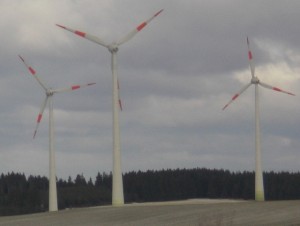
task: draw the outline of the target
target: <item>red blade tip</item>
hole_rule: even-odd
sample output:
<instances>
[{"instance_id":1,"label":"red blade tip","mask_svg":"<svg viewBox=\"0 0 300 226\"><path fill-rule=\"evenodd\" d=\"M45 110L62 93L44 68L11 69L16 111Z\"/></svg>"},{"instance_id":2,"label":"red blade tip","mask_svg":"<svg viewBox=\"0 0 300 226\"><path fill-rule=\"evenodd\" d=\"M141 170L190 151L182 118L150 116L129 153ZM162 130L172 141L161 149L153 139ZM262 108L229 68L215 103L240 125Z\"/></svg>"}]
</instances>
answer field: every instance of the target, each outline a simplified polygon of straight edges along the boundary
<instances>
[{"instance_id":1,"label":"red blade tip","mask_svg":"<svg viewBox=\"0 0 300 226\"><path fill-rule=\"evenodd\" d=\"M80 88L80 86L79 85L75 85L70 88L73 90L75 90Z\"/></svg>"},{"instance_id":2,"label":"red blade tip","mask_svg":"<svg viewBox=\"0 0 300 226\"><path fill-rule=\"evenodd\" d=\"M42 114L39 114L37 119L37 123L41 123L40 122L42 118Z\"/></svg>"},{"instance_id":3,"label":"red blade tip","mask_svg":"<svg viewBox=\"0 0 300 226\"><path fill-rule=\"evenodd\" d=\"M147 24L148 23L144 22L141 24L136 28L138 32L139 31L142 30Z\"/></svg>"},{"instance_id":4,"label":"red blade tip","mask_svg":"<svg viewBox=\"0 0 300 226\"><path fill-rule=\"evenodd\" d=\"M233 100L234 100L240 95L238 94L237 94L233 96L232 99Z\"/></svg>"}]
</instances>

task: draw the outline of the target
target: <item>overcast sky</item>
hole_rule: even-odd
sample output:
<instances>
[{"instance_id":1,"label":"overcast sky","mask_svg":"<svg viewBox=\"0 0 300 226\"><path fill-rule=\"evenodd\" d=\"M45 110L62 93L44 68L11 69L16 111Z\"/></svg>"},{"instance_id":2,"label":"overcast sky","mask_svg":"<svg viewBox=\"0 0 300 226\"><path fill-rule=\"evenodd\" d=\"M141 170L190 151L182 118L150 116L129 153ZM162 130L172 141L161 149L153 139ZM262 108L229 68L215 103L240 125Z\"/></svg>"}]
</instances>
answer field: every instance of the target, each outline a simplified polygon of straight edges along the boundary
<instances>
[{"instance_id":1,"label":"overcast sky","mask_svg":"<svg viewBox=\"0 0 300 226\"><path fill-rule=\"evenodd\" d=\"M252 86L226 110L222 111L223 107L240 88L250 82L251 76L248 63L246 37L249 36L256 68L256 75L264 82L295 93L295 97L261 88L261 117L263 169L267 171L300 171L300 165L300 103L299 99L300 93L300 1L258 0L251 1L223 0L206 1L194 0L151 0L101 0L23 0L1 0L0 7L1 50L0 55L0 172L23 172L27 175L48 175L48 107L45 112L36 139L32 139L36 120L41 104L45 97L44 92L17 56L22 55L48 86L55 88L67 87L74 84L97 83L93 86L67 93L54 95L57 177L62 178L79 174L94 178L98 172L110 172L112 168L112 83L110 65L110 54L105 48L59 28L54 24L60 24L96 35L107 42L114 42L161 9L165 10L130 41L119 48L118 57L118 72L123 110L120 115L122 166L123 172L153 169L206 167L236 171L254 170L254 87Z\"/></svg>"}]
</instances>

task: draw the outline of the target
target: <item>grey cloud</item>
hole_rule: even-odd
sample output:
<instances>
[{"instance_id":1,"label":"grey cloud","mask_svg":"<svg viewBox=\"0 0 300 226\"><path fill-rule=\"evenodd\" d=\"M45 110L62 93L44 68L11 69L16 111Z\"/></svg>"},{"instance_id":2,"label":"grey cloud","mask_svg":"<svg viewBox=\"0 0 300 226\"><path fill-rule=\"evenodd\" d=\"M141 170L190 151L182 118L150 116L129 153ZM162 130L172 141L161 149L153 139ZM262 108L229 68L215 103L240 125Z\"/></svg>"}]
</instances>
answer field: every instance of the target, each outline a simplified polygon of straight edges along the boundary
<instances>
[{"instance_id":1,"label":"grey cloud","mask_svg":"<svg viewBox=\"0 0 300 226\"><path fill-rule=\"evenodd\" d=\"M124 111L120 113L123 171L185 167L197 167L224 168L234 170L254 170L254 92L253 87L244 94L226 111L221 110L234 93L239 90L250 77L247 55L246 35L250 38L257 70L266 73L257 75L272 82L271 72L262 69L274 64L280 73L288 72L296 76L299 68L298 22L300 18L298 1L218 1L147 1L133 0L128 3L120 0L94 1L51 1L37 2L32 0L21 4L16 1L1 1L0 6L0 28L7 34L1 36L0 66L1 70L0 86L1 122L1 168L3 172L14 170L23 171L27 174L47 174L48 142L48 118L45 114L36 140L31 139L40 105L44 97L43 91L16 56L21 53L37 71L39 76L50 85L57 88L77 84L96 82L95 86L73 92L55 96L55 121L58 177L79 174L94 177L98 171L110 171L112 142L111 119L111 76L109 52L104 48L58 28L55 24L62 24L94 34L108 41L116 40L163 7L164 12L129 42L120 47L118 55L118 72ZM263 90L261 104L264 162L264 168L270 170L297 170L299 127L298 113L300 109L298 97L289 97ZM277 81L273 84L300 94L299 77ZM284 62L289 70L279 70Z\"/></svg>"}]
</instances>

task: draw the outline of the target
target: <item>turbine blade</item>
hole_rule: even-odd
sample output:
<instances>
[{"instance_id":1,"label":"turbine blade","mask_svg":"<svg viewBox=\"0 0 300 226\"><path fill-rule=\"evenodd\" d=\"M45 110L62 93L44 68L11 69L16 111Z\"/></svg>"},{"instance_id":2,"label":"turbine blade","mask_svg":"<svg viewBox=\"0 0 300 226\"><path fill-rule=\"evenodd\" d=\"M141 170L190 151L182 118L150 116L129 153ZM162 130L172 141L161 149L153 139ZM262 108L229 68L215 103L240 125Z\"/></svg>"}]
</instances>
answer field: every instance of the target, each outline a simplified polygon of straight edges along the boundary
<instances>
[{"instance_id":1,"label":"turbine blade","mask_svg":"<svg viewBox=\"0 0 300 226\"><path fill-rule=\"evenodd\" d=\"M121 100L120 95L120 90L119 81L117 78L118 92L119 105L121 112L122 110L123 109Z\"/></svg>"},{"instance_id":2,"label":"turbine blade","mask_svg":"<svg viewBox=\"0 0 300 226\"><path fill-rule=\"evenodd\" d=\"M147 25L164 10L162 8L161 10L156 13L156 14L147 20L143 22L125 36L118 41L117 40L117 44L118 46L130 40L131 39L140 31Z\"/></svg>"},{"instance_id":3,"label":"turbine blade","mask_svg":"<svg viewBox=\"0 0 300 226\"><path fill-rule=\"evenodd\" d=\"M253 60L253 56L252 52L250 48L250 43L248 37L247 38L248 54L248 58L251 72L252 78L255 76L255 68Z\"/></svg>"},{"instance_id":4,"label":"turbine blade","mask_svg":"<svg viewBox=\"0 0 300 226\"><path fill-rule=\"evenodd\" d=\"M251 83L250 83L248 84L241 89L238 93L234 95L228 103L224 106L222 110L224 110L235 100L251 85Z\"/></svg>"},{"instance_id":5,"label":"turbine blade","mask_svg":"<svg viewBox=\"0 0 300 226\"><path fill-rule=\"evenodd\" d=\"M87 39L98 44L108 48L108 44L106 43L96 36L90 34L77 30L72 29L58 24L55 24L59 27L69 31L77 35Z\"/></svg>"},{"instance_id":6,"label":"turbine blade","mask_svg":"<svg viewBox=\"0 0 300 226\"><path fill-rule=\"evenodd\" d=\"M43 113L45 109L48 99L48 97L47 95L44 101L41 106L39 114L37 118L37 122L33 137L33 139L35 138L39 125L42 119Z\"/></svg>"},{"instance_id":7,"label":"turbine blade","mask_svg":"<svg viewBox=\"0 0 300 226\"><path fill-rule=\"evenodd\" d=\"M72 91L82 88L96 84L97 83L87 83L89 84L79 85L74 85L70 87L60 89L52 90L53 93L59 93L63 92Z\"/></svg>"},{"instance_id":8,"label":"turbine blade","mask_svg":"<svg viewBox=\"0 0 300 226\"><path fill-rule=\"evenodd\" d=\"M28 68L29 71L38 82L43 88L46 92L47 90L47 88L41 80L37 77L36 72L32 67L28 65L26 61L25 62L24 58L19 55L19 58L23 61L24 65Z\"/></svg>"},{"instance_id":9,"label":"turbine blade","mask_svg":"<svg viewBox=\"0 0 300 226\"><path fill-rule=\"evenodd\" d=\"M285 93L289 95L295 96L296 95L290 92L285 91L281 89L267 84L262 82L259 82L260 85L265 88L280 92Z\"/></svg>"}]
</instances>

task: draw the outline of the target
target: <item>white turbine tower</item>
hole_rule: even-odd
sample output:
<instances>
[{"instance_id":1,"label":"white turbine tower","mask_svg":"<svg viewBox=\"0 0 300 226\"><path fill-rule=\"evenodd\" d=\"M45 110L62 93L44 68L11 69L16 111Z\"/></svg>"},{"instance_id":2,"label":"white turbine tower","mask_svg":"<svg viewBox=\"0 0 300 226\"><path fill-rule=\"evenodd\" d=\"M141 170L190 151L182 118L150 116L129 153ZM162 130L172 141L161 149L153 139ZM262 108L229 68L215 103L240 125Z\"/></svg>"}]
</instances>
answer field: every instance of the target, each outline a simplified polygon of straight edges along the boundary
<instances>
[{"instance_id":1,"label":"white turbine tower","mask_svg":"<svg viewBox=\"0 0 300 226\"><path fill-rule=\"evenodd\" d=\"M107 48L112 55L111 62L112 77L113 89L113 95L112 93L113 101L113 181L112 188L113 186L112 197L112 206L122 206L124 203L123 185L121 165L120 141L119 120L119 115L118 104L122 111L121 101L119 95L119 85L117 75L117 62L116 58L119 46L125 43L131 39L157 16L164 10L161 10L153 16L138 26L133 30L123 37L116 42L108 43L93 35L80 31L69 28L61 25L56 25L73 33L89 40Z\"/></svg>"},{"instance_id":2,"label":"white turbine tower","mask_svg":"<svg viewBox=\"0 0 300 226\"><path fill-rule=\"evenodd\" d=\"M83 85L75 85L67 88L57 89L52 89L47 87L44 82L42 82L40 78L37 77L36 72L32 67L28 65L24 59L20 56L20 58L33 76L45 91L46 97L44 101L41 106L40 111L37 118L37 122L33 137L35 138L39 124L42 118L47 102L49 103L49 211L58 211L57 196L56 178L55 159L54 141L54 137L53 106L53 102L52 98L55 93L59 93L63 92L76 90L83 87L90 86L96 83L91 83Z\"/></svg>"},{"instance_id":3,"label":"white turbine tower","mask_svg":"<svg viewBox=\"0 0 300 226\"><path fill-rule=\"evenodd\" d=\"M252 77L250 83L249 83L241 89L238 93L234 95L230 101L224 106L223 111L230 104L235 100L248 88L253 84L255 87L255 148L256 152L255 159L255 200L258 201L264 201L265 199L264 194L263 175L262 171L261 152L260 129L259 103L259 85L265 88L284 93L295 96L294 95L294 94L272 86L262 82L255 75L255 67L253 61L253 56L251 51L249 41L247 36L248 54L248 56L251 73Z\"/></svg>"}]
</instances>

